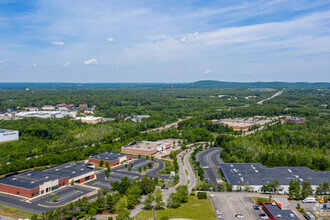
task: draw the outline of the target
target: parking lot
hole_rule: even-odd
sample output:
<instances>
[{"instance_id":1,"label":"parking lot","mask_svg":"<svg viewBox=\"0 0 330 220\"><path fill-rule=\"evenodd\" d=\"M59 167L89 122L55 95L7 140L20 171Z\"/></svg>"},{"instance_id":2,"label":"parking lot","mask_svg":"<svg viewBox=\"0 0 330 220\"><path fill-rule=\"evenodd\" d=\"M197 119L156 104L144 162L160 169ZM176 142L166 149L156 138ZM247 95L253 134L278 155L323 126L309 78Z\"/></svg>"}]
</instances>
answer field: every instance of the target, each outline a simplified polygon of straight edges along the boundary
<instances>
[{"instance_id":1,"label":"parking lot","mask_svg":"<svg viewBox=\"0 0 330 220\"><path fill-rule=\"evenodd\" d=\"M160 175L156 173L163 169L165 165L162 160L156 160L158 159L153 160L142 157L139 159L138 157L134 157L134 160L130 161L129 162L127 167L125 167L125 164L121 164L121 165L111 168L110 178L107 180L104 172L105 168L96 168L96 179L88 182L86 185L93 186L110 190L110 181L119 181L126 176L133 181L141 179L144 175L161 178L162 179L174 179L166 175ZM148 166L146 165L151 162L153 164L153 168L149 170L141 172L138 171L140 166L143 170L143 166ZM128 171L128 167L132 164L134 166Z\"/></svg>"},{"instance_id":2,"label":"parking lot","mask_svg":"<svg viewBox=\"0 0 330 220\"><path fill-rule=\"evenodd\" d=\"M217 148L212 148L208 149L198 153L196 157L198 162L200 162L200 166L204 169L204 174L205 178L206 178L215 185L217 185L221 180L221 178L218 172L218 168L219 164L224 162L220 159L220 154L222 150L223 149Z\"/></svg>"},{"instance_id":3,"label":"parking lot","mask_svg":"<svg viewBox=\"0 0 330 220\"><path fill-rule=\"evenodd\" d=\"M0 204L3 205L15 208L32 213L36 213L41 214L41 213L51 209L55 210L58 207L62 206L75 200L95 190L96 189L92 187L105 188L110 191L110 181L121 181L122 178L126 176L130 178L132 181L141 179L144 175L166 179L174 179L166 175L161 175L157 174L165 165L163 161L156 159L152 161L151 159L141 158L134 157L134 160L130 161L128 166L133 163L133 168L129 171L124 164L111 168L110 180L105 178L104 168L95 168L96 172L96 179L87 182L83 184L76 184L72 186L63 187L55 191L29 200L18 196L0 193ZM144 171L141 173L138 171L139 167L147 166L150 161L154 166L151 170ZM51 202L52 198L55 193L59 198L56 203ZM89 197L92 198L97 195L93 195Z\"/></svg>"},{"instance_id":4,"label":"parking lot","mask_svg":"<svg viewBox=\"0 0 330 220\"><path fill-rule=\"evenodd\" d=\"M91 192L95 190L90 188L79 185L75 185L73 186L69 186L61 188L60 189L42 196L38 197L29 201L32 203L36 203L40 206L49 207L63 205L68 203L78 198ZM55 194L57 195L59 199L58 199L56 203L51 202L52 198Z\"/></svg>"},{"instance_id":5,"label":"parking lot","mask_svg":"<svg viewBox=\"0 0 330 220\"><path fill-rule=\"evenodd\" d=\"M209 194L209 196L215 210L218 210L222 213L223 219L238 219L234 216L237 214L242 214L244 219L254 220L255 219L260 219L262 218L258 215L264 212L260 209L261 210L254 210L253 207L254 203L250 196L241 194L242 193L217 192L213 192Z\"/></svg>"}]
</instances>

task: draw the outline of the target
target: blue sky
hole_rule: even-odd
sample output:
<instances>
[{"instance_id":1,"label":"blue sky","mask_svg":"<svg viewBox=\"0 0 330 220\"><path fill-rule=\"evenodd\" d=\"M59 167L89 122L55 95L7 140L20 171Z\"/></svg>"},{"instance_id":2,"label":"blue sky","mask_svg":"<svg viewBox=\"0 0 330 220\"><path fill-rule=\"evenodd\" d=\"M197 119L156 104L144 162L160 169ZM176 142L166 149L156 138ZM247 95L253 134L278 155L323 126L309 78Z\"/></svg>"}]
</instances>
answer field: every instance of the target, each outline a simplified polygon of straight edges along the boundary
<instances>
[{"instance_id":1,"label":"blue sky","mask_svg":"<svg viewBox=\"0 0 330 220\"><path fill-rule=\"evenodd\" d=\"M260 81L286 81L329 82L330 76L330 1L326 0L220 0L216 1L204 0L92 0L0 0L0 82L188 82L204 80L239 81L243 82Z\"/></svg>"}]
</instances>

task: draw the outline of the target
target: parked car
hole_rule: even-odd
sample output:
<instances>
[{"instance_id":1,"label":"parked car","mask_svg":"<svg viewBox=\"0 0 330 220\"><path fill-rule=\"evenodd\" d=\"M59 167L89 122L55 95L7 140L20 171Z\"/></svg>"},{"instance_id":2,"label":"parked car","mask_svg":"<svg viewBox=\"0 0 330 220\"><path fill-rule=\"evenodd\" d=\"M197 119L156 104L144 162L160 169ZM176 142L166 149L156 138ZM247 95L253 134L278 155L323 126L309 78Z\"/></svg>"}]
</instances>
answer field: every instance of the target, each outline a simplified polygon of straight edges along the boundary
<instances>
[{"instance_id":1,"label":"parked car","mask_svg":"<svg viewBox=\"0 0 330 220\"><path fill-rule=\"evenodd\" d=\"M259 210L261 209L257 206L253 208L255 209L253 210Z\"/></svg>"},{"instance_id":2,"label":"parked car","mask_svg":"<svg viewBox=\"0 0 330 220\"><path fill-rule=\"evenodd\" d=\"M259 216L266 216L266 214L264 213L260 213Z\"/></svg>"},{"instance_id":3,"label":"parked car","mask_svg":"<svg viewBox=\"0 0 330 220\"><path fill-rule=\"evenodd\" d=\"M218 215L222 215L222 213L218 210L216 210L216 214Z\"/></svg>"},{"instance_id":4,"label":"parked car","mask_svg":"<svg viewBox=\"0 0 330 220\"><path fill-rule=\"evenodd\" d=\"M217 219L224 219L222 215L217 215Z\"/></svg>"},{"instance_id":5,"label":"parked car","mask_svg":"<svg viewBox=\"0 0 330 220\"><path fill-rule=\"evenodd\" d=\"M241 214L236 214L235 217L239 219L243 219L245 217Z\"/></svg>"}]
</instances>

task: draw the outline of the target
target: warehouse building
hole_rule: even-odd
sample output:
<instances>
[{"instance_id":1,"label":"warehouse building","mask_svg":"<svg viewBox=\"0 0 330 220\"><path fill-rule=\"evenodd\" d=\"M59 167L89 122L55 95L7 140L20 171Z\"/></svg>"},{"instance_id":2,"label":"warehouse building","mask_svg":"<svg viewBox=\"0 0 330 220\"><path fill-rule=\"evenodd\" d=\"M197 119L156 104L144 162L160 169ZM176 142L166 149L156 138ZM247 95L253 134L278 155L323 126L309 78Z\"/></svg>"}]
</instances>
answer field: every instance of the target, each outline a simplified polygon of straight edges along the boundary
<instances>
[{"instance_id":1,"label":"warehouse building","mask_svg":"<svg viewBox=\"0 0 330 220\"><path fill-rule=\"evenodd\" d=\"M120 163L131 160L133 159L133 155L129 154L117 153L111 152L107 152L106 150L106 152L95 154L91 156L90 157L88 160L89 163L97 165L101 162L99 161L103 161L103 165L105 165L107 162L111 166L119 165Z\"/></svg>"},{"instance_id":2,"label":"warehouse building","mask_svg":"<svg viewBox=\"0 0 330 220\"><path fill-rule=\"evenodd\" d=\"M299 218L291 211L293 210L283 210L280 204L273 202L274 203L268 202L262 204L262 207L265 213L268 215L269 219L274 219L274 220L278 219L285 220L299 220Z\"/></svg>"},{"instance_id":3,"label":"warehouse building","mask_svg":"<svg viewBox=\"0 0 330 220\"><path fill-rule=\"evenodd\" d=\"M72 179L76 183L82 183L95 178L95 173L94 166L90 164L86 164L83 162L71 162L54 167L47 169L41 172L55 174L57 175L69 177L69 182L71 183Z\"/></svg>"},{"instance_id":4,"label":"warehouse building","mask_svg":"<svg viewBox=\"0 0 330 220\"><path fill-rule=\"evenodd\" d=\"M14 174L8 175L4 178L0 179L0 191L3 192L30 198L50 192L56 189L69 183L69 177L64 177L38 171L33 170L29 171L19 174Z\"/></svg>"},{"instance_id":5,"label":"warehouse building","mask_svg":"<svg viewBox=\"0 0 330 220\"><path fill-rule=\"evenodd\" d=\"M36 171L34 170L21 173L16 173L7 175L3 178L0 179L0 192L31 198L51 192L59 188L67 185L73 180L77 183L81 183L95 178L95 173L94 168L89 165L82 163L71 163L65 164L55 167L41 171Z\"/></svg>"},{"instance_id":6,"label":"warehouse building","mask_svg":"<svg viewBox=\"0 0 330 220\"><path fill-rule=\"evenodd\" d=\"M262 186L271 183L273 180L278 179L280 184L283 189L278 193L287 193L288 191L290 180L299 181L301 185L303 181L309 181L313 189L315 191L319 183L330 182L330 171L317 172L310 169L306 167L283 167L265 168L262 164L258 163L227 163L225 164L220 164L219 168L221 173L225 180L233 186L233 190L236 190L242 188L247 184L253 188L255 192L261 192Z\"/></svg>"},{"instance_id":7,"label":"warehouse building","mask_svg":"<svg viewBox=\"0 0 330 220\"><path fill-rule=\"evenodd\" d=\"M12 141L20 139L19 138L19 131L14 130L0 129L0 142Z\"/></svg>"},{"instance_id":8,"label":"warehouse building","mask_svg":"<svg viewBox=\"0 0 330 220\"><path fill-rule=\"evenodd\" d=\"M288 118L287 119L286 117L285 122L296 124L300 124L305 122L307 120L305 118L291 117Z\"/></svg>"},{"instance_id":9,"label":"warehouse building","mask_svg":"<svg viewBox=\"0 0 330 220\"><path fill-rule=\"evenodd\" d=\"M135 142L132 142L128 145L121 148L121 152L124 153L136 155L148 155L148 156L152 155L156 153L164 150L170 148L170 143L157 142L143 141L139 142L133 141Z\"/></svg>"}]
</instances>

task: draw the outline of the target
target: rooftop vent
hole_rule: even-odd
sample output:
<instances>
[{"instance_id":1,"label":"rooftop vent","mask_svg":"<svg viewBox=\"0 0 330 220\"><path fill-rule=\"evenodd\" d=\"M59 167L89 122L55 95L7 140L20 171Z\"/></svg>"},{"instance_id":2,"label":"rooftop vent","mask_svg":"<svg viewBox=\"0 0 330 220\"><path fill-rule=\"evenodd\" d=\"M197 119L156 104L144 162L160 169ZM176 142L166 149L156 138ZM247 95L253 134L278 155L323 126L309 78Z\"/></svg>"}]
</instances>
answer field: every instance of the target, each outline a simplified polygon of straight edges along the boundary
<instances>
[{"instance_id":1,"label":"rooftop vent","mask_svg":"<svg viewBox=\"0 0 330 220\"><path fill-rule=\"evenodd\" d=\"M241 173L239 173L238 176L241 176Z\"/></svg>"},{"instance_id":2,"label":"rooftop vent","mask_svg":"<svg viewBox=\"0 0 330 220\"><path fill-rule=\"evenodd\" d=\"M81 172L82 171L85 169L81 168Z\"/></svg>"},{"instance_id":3,"label":"rooftop vent","mask_svg":"<svg viewBox=\"0 0 330 220\"><path fill-rule=\"evenodd\" d=\"M55 169L55 171L58 171L60 169Z\"/></svg>"},{"instance_id":4,"label":"rooftop vent","mask_svg":"<svg viewBox=\"0 0 330 220\"><path fill-rule=\"evenodd\" d=\"M46 176L45 179L48 179L49 177L50 176Z\"/></svg>"},{"instance_id":5,"label":"rooftop vent","mask_svg":"<svg viewBox=\"0 0 330 220\"><path fill-rule=\"evenodd\" d=\"M105 159L109 159L107 156Z\"/></svg>"},{"instance_id":6,"label":"rooftop vent","mask_svg":"<svg viewBox=\"0 0 330 220\"><path fill-rule=\"evenodd\" d=\"M35 181L31 181L31 184L35 183Z\"/></svg>"},{"instance_id":7,"label":"rooftop vent","mask_svg":"<svg viewBox=\"0 0 330 220\"><path fill-rule=\"evenodd\" d=\"M27 176L31 176L31 173L28 173Z\"/></svg>"},{"instance_id":8,"label":"rooftop vent","mask_svg":"<svg viewBox=\"0 0 330 220\"><path fill-rule=\"evenodd\" d=\"M258 173L258 170L255 170L256 173Z\"/></svg>"},{"instance_id":9,"label":"rooftop vent","mask_svg":"<svg viewBox=\"0 0 330 220\"><path fill-rule=\"evenodd\" d=\"M231 164L230 167L231 167L235 166Z\"/></svg>"},{"instance_id":10,"label":"rooftop vent","mask_svg":"<svg viewBox=\"0 0 330 220\"><path fill-rule=\"evenodd\" d=\"M292 170L290 169L288 169L288 172L292 173Z\"/></svg>"},{"instance_id":11,"label":"rooftop vent","mask_svg":"<svg viewBox=\"0 0 330 220\"><path fill-rule=\"evenodd\" d=\"M299 178L299 176L297 175L294 176L297 178Z\"/></svg>"},{"instance_id":12,"label":"rooftop vent","mask_svg":"<svg viewBox=\"0 0 330 220\"><path fill-rule=\"evenodd\" d=\"M72 171L73 174L77 172L73 171Z\"/></svg>"},{"instance_id":13,"label":"rooftop vent","mask_svg":"<svg viewBox=\"0 0 330 220\"><path fill-rule=\"evenodd\" d=\"M109 153L112 154L114 153Z\"/></svg>"},{"instance_id":14,"label":"rooftop vent","mask_svg":"<svg viewBox=\"0 0 330 220\"><path fill-rule=\"evenodd\" d=\"M13 181L17 179L18 178L14 178L12 179Z\"/></svg>"},{"instance_id":15,"label":"rooftop vent","mask_svg":"<svg viewBox=\"0 0 330 220\"><path fill-rule=\"evenodd\" d=\"M257 169L254 167L252 167L252 169Z\"/></svg>"},{"instance_id":16,"label":"rooftop vent","mask_svg":"<svg viewBox=\"0 0 330 220\"><path fill-rule=\"evenodd\" d=\"M299 181L303 182L303 179L301 178L299 178Z\"/></svg>"}]
</instances>

